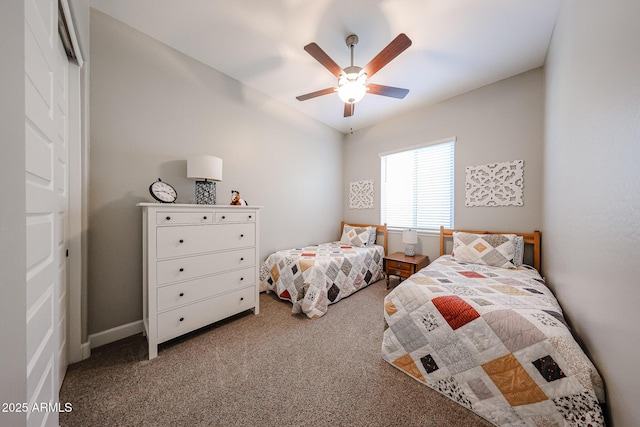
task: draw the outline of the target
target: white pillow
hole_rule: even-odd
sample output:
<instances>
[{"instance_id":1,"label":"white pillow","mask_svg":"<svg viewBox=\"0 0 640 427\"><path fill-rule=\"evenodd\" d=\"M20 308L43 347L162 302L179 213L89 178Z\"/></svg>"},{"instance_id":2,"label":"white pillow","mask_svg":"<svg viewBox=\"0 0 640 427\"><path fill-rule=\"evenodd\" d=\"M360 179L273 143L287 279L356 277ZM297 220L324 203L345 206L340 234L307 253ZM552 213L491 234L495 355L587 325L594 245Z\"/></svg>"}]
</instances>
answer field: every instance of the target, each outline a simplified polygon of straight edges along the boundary
<instances>
[{"instance_id":1,"label":"white pillow","mask_svg":"<svg viewBox=\"0 0 640 427\"><path fill-rule=\"evenodd\" d=\"M462 262L508 268L515 268L513 261L515 253L515 239L517 236L513 234L476 234L461 232L453 232L453 250L452 255L453 259Z\"/></svg>"},{"instance_id":2,"label":"white pillow","mask_svg":"<svg viewBox=\"0 0 640 427\"><path fill-rule=\"evenodd\" d=\"M340 241L341 244L349 245L357 247L366 247L369 241L372 227L355 227L345 224L344 226L342 235Z\"/></svg>"}]
</instances>

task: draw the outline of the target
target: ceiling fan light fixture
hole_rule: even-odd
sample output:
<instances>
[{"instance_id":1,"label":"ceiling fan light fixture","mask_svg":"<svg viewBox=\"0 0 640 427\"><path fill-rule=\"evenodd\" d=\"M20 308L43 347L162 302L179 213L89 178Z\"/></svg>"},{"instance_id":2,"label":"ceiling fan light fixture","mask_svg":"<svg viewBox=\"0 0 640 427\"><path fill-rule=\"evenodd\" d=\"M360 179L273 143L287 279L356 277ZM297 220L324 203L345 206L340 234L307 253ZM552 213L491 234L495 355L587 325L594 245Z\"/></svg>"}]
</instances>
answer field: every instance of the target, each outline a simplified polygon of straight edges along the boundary
<instances>
[{"instance_id":1,"label":"ceiling fan light fixture","mask_svg":"<svg viewBox=\"0 0 640 427\"><path fill-rule=\"evenodd\" d=\"M366 81L412 44L411 40L402 32L395 38L364 67L354 66L354 48L358 41L357 35L351 34L344 40L351 53L351 65L343 69L332 59L314 42L307 44L303 49L322 65L338 79L338 87L327 88L295 97L300 101L303 101L331 93L338 92L338 96L344 103L344 117L352 117L354 112L354 104L360 101L367 92L376 95L402 99L406 96L409 90L395 87L376 84L368 84Z\"/></svg>"},{"instance_id":2,"label":"ceiling fan light fixture","mask_svg":"<svg viewBox=\"0 0 640 427\"><path fill-rule=\"evenodd\" d=\"M367 74L361 71L359 72L347 73L343 73L338 80L338 96L343 102L351 104L358 102L363 98L367 91L366 83L367 83Z\"/></svg>"}]
</instances>

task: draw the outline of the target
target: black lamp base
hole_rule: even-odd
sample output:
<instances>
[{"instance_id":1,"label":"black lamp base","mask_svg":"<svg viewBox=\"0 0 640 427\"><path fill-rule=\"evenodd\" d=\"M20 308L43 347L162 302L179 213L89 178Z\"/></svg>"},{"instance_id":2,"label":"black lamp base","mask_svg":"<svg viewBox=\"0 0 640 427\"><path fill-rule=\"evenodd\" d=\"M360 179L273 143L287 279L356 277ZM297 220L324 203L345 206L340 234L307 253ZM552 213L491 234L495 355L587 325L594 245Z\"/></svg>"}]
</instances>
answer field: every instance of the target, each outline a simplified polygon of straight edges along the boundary
<instances>
[{"instance_id":1,"label":"black lamp base","mask_svg":"<svg viewBox=\"0 0 640 427\"><path fill-rule=\"evenodd\" d=\"M216 187L215 182L211 181L196 181L195 185L195 200L196 204L203 204L214 205L216 201Z\"/></svg>"}]
</instances>

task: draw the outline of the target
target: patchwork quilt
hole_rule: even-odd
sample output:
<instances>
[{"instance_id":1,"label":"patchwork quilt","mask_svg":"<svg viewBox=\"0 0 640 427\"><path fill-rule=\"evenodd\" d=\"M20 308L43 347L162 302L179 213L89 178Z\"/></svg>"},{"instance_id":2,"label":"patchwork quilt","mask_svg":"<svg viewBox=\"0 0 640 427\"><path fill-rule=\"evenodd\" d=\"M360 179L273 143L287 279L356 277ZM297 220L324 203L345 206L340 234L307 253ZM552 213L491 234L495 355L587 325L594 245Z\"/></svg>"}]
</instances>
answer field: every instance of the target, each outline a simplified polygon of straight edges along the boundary
<instances>
[{"instance_id":1,"label":"patchwork quilt","mask_svg":"<svg viewBox=\"0 0 640 427\"><path fill-rule=\"evenodd\" d=\"M512 269L456 262L449 256L442 256L425 268L404 281L388 294L384 304L386 327L383 338L382 355L385 360L414 378L452 399L498 426L532 425L537 426L605 426L601 405L604 401L603 382L596 369L573 338L557 301L536 270L528 266Z\"/></svg>"},{"instance_id":2,"label":"patchwork quilt","mask_svg":"<svg viewBox=\"0 0 640 427\"><path fill-rule=\"evenodd\" d=\"M382 246L376 245L364 247L355 247L334 242L297 249L283 250L271 254L261 266L260 279L262 286L275 293L282 299L292 301L294 313L304 312L309 318L316 318L324 315L327 311L328 306L382 278L384 250Z\"/></svg>"}]
</instances>

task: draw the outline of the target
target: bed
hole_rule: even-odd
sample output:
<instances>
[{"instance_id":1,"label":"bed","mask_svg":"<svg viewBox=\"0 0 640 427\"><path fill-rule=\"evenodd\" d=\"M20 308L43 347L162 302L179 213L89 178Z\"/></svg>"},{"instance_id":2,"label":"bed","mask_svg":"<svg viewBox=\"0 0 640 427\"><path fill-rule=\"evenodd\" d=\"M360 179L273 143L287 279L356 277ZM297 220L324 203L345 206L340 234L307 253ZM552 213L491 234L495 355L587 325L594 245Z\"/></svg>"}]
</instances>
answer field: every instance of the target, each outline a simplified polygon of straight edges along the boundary
<instances>
[{"instance_id":1,"label":"bed","mask_svg":"<svg viewBox=\"0 0 640 427\"><path fill-rule=\"evenodd\" d=\"M260 273L261 288L275 293L279 298L292 302L294 313L303 313L310 318L317 318L326 314L328 306L381 279L384 273L383 262L387 246L387 225L369 224L346 224L342 222L341 227L342 233L340 241L299 248L278 251L270 255L261 266Z\"/></svg>"},{"instance_id":2,"label":"bed","mask_svg":"<svg viewBox=\"0 0 640 427\"><path fill-rule=\"evenodd\" d=\"M602 379L573 337L557 301L538 272L540 268L540 234L494 233L441 229L439 258L400 284L387 295L384 303L385 327L382 346L382 357L390 364L469 409L497 426L529 425L540 426L586 425L601 426L605 424L601 405L605 403ZM535 268L516 262L515 250L503 250L510 245L516 246L519 241L533 245ZM453 252L445 255L445 240L453 239ZM500 252L499 256L477 259L488 250ZM486 261L503 257L495 263Z\"/></svg>"}]
</instances>

